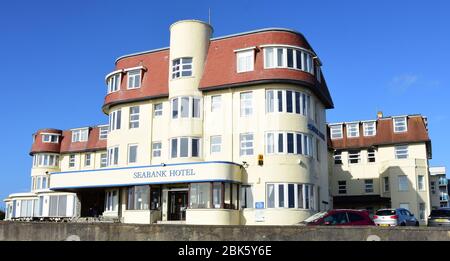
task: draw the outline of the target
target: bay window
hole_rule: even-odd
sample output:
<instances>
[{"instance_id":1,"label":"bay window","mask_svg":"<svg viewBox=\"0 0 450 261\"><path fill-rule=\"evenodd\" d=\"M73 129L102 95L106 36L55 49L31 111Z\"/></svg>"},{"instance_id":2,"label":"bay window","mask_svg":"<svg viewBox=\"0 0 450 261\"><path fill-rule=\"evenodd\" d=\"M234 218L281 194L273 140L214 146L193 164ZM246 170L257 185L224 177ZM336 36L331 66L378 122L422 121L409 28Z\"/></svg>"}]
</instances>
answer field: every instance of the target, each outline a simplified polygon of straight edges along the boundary
<instances>
[{"instance_id":1,"label":"bay window","mask_svg":"<svg viewBox=\"0 0 450 261\"><path fill-rule=\"evenodd\" d=\"M129 186L128 193L127 210L149 210L150 208L150 186L146 185L130 187Z\"/></svg>"},{"instance_id":2,"label":"bay window","mask_svg":"<svg viewBox=\"0 0 450 261\"><path fill-rule=\"evenodd\" d=\"M307 184L287 183L270 183L266 185L267 190L266 192L267 208L289 208L310 209L315 210L314 191L314 185Z\"/></svg>"},{"instance_id":3,"label":"bay window","mask_svg":"<svg viewBox=\"0 0 450 261\"><path fill-rule=\"evenodd\" d=\"M179 137L175 138L172 138L170 142L170 152L171 158L193 157L200 157L200 140L199 138L189 137Z\"/></svg>"},{"instance_id":4,"label":"bay window","mask_svg":"<svg viewBox=\"0 0 450 261\"><path fill-rule=\"evenodd\" d=\"M42 142L45 143L58 143L59 141L59 134L42 134Z\"/></svg>"},{"instance_id":5,"label":"bay window","mask_svg":"<svg viewBox=\"0 0 450 261\"><path fill-rule=\"evenodd\" d=\"M182 118L200 118L200 98L196 98L187 96L185 97L179 97L172 99L172 117L173 119Z\"/></svg>"},{"instance_id":6,"label":"bay window","mask_svg":"<svg viewBox=\"0 0 450 261\"><path fill-rule=\"evenodd\" d=\"M303 155L312 156L312 137L306 134L294 132L266 132L266 154L290 154Z\"/></svg>"},{"instance_id":7,"label":"bay window","mask_svg":"<svg viewBox=\"0 0 450 261\"><path fill-rule=\"evenodd\" d=\"M108 94L113 92L117 92L120 89L121 75L120 73L115 73L117 74L114 74L107 79L108 87Z\"/></svg>"},{"instance_id":8,"label":"bay window","mask_svg":"<svg viewBox=\"0 0 450 261\"><path fill-rule=\"evenodd\" d=\"M182 58L174 59L172 62L172 79L177 79L183 77L187 77L192 76L192 57L184 57Z\"/></svg>"},{"instance_id":9,"label":"bay window","mask_svg":"<svg viewBox=\"0 0 450 261\"><path fill-rule=\"evenodd\" d=\"M108 149L108 166L113 166L118 165L119 151L119 147L111 147L109 148Z\"/></svg>"},{"instance_id":10,"label":"bay window","mask_svg":"<svg viewBox=\"0 0 450 261\"><path fill-rule=\"evenodd\" d=\"M299 48L292 47L274 46L264 46L264 69L277 68L287 68L299 70L307 72L311 74L317 74L317 70L314 69L313 62L313 56L310 51Z\"/></svg>"},{"instance_id":11,"label":"bay window","mask_svg":"<svg viewBox=\"0 0 450 261\"><path fill-rule=\"evenodd\" d=\"M306 94L297 91L289 90L266 90L266 112L269 113L277 112L290 113L300 114L305 116L308 115L308 111L310 107L310 96Z\"/></svg>"},{"instance_id":12,"label":"bay window","mask_svg":"<svg viewBox=\"0 0 450 261\"><path fill-rule=\"evenodd\" d=\"M130 129L135 128L139 128L139 119L140 107L138 106L132 106L131 108L130 106L129 117L129 127Z\"/></svg>"}]
</instances>

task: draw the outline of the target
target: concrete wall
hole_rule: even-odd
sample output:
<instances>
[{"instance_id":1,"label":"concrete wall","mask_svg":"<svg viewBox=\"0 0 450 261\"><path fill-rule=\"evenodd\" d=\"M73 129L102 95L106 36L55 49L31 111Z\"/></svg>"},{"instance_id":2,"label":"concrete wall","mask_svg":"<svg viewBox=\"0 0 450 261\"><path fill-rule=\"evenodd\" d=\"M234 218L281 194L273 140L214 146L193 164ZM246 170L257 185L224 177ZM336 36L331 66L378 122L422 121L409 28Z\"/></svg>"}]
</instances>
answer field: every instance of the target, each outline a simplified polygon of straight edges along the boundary
<instances>
[{"instance_id":1,"label":"concrete wall","mask_svg":"<svg viewBox=\"0 0 450 261\"><path fill-rule=\"evenodd\" d=\"M0 222L0 241L33 240L49 240L53 241L74 240L90 241L97 240L131 240L200 241L204 240L219 241L225 241L229 240L236 241L267 241L290 240L301 241L305 240L312 241L326 241L351 240L355 241L378 240L396 240L400 241L425 240L441 240L450 241L450 229L421 227L393 228L365 227L313 227L291 226L205 226L183 225L139 225L104 223L91 224L83 223L34 223L12 222Z\"/></svg>"}]
</instances>

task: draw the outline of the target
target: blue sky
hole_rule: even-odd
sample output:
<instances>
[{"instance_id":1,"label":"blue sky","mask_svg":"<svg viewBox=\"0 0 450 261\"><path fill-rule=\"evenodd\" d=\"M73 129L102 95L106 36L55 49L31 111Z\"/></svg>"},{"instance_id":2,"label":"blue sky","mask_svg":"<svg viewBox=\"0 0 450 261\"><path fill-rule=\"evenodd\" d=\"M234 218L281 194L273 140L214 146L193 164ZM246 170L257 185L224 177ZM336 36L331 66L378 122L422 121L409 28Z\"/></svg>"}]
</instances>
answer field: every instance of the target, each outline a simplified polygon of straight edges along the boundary
<instances>
[{"instance_id":1,"label":"blue sky","mask_svg":"<svg viewBox=\"0 0 450 261\"><path fill-rule=\"evenodd\" d=\"M63 1L50 0L30 1L16 0L3 2L0 11L0 69L3 117L0 132L2 138L0 154L0 200L11 193L29 191L31 158L28 154L31 146L33 132L40 128L50 127L64 129L106 123L108 118L100 111L106 91L104 76L114 69L114 60L121 55L169 46L169 24L182 19L208 20L208 8L211 8L211 21L214 28L214 37L268 27L284 27L303 32L323 62L323 70L336 107L327 112L328 122L374 119L379 109L386 115L421 114L428 116L433 149L432 165L450 165L448 150L450 143L447 132L450 127L449 110L446 105L450 98L449 84L450 6L450 1L297 1L245 1L110 1L83 0Z\"/></svg>"}]
</instances>

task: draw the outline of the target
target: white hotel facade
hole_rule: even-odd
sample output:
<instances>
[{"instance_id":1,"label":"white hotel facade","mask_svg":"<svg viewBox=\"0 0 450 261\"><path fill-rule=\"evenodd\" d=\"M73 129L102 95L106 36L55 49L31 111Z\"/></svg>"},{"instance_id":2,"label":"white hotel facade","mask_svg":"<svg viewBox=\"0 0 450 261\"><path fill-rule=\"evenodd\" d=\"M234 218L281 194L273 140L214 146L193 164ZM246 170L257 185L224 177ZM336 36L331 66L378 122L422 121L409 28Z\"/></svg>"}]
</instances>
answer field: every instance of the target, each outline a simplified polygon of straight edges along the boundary
<instances>
[{"instance_id":1,"label":"white hotel facade","mask_svg":"<svg viewBox=\"0 0 450 261\"><path fill-rule=\"evenodd\" d=\"M95 217L99 216L126 223L167 223L245 225L286 225L298 223L318 211L331 208L328 178L327 126L325 110L334 107L320 68L321 62L303 35L292 30L272 28L213 38L211 25L195 20L175 22L170 28L170 47L123 56L117 59L114 70L105 77L108 89L102 109L109 118L109 124L68 130L47 129L36 131L31 152L33 163L31 171L32 183L30 192L13 194L6 199L7 219L33 219Z\"/></svg>"}]
</instances>

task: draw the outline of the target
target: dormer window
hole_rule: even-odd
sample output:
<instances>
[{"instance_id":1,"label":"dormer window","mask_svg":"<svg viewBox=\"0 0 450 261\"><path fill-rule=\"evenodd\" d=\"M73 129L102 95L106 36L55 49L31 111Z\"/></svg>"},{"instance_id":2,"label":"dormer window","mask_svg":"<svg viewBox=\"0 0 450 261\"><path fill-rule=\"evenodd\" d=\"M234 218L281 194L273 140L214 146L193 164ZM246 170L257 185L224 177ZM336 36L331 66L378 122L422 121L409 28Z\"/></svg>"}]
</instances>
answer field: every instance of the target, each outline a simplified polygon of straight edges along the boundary
<instances>
[{"instance_id":1,"label":"dormer window","mask_svg":"<svg viewBox=\"0 0 450 261\"><path fill-rule=\"evenodd\" d=\"M128 84L127 88L129 89L133 89L140 88L141 86L141 74L142 70L140 69L135 69L137 70L132 70L128 71L127 75L128 77Z\"/></svg>"},{"instance_id":2,"label":"dormer window","mask_svg":"<svg viewBox=\"0 0 450 261\"><path fill-rule=\"evenodd\" d=\"M88 139L88 129L86 128L87 129L82 129L72 130L72 142L86 142Z\"/></svg>"},{"instance_id":3,"label":"dormer window","mask_svg":"<svg viewBox=\"0 0 450 261\"><path fill-rule=\"evenodd\" d=\"M121 75L120 73L115 73L107 79L108 87L108 93L116 92L120 89Z\"/></svg>"},{"instance_id":4,"label":"dormer window","mask_svg":"<svg viewBox=\"0 0 450 261\"><path fill-rule=\"evenodd\" d=\"M354 137L359 137L359 123L348 123L346 124L347 130L347 137L351 138Z\"/></svg>"},{"instance_id":5,"label":"dormer window","mask_svg":"<svg viewBox=\"0 0 450 261\"><path fill-rule=\"evenodd\" d=\"M311 74L315 74L316 72L314 68L313 59L313 53L310 51L299 47L286 45L281 45L277 46L271 45L263 45L264 51L264 69L277 68L287 68L299 70L307 72Z\"/></svg>"},{"instance_id":6,"label":"dormer window","mask_svg":"<svg viewBox=\"0 0 450 261\"><path fill-rule=\"evenodd\" d=\"M183 57L185 58L180 58L172 60L172 79L175 79L183 77L187 77L192 76L192 57Z\"/></svg>"},{"instance_id":7,"label":"dormer window","mask_svg":"<svg viewBox=\"0 0 450 261\"><path fill-rule=\"evenodd\" d=\"M394 117L393 119L394 131L395 133L402 132L406 132L407 130L407 122L406 117Z\"/></svg>"},{"instance_id":8,"label":"dormer window","mask_svg":"<svg viewBox=\"0 0 450 261\"><path fill-rule=\"evenodd\" d=\"M342 132L342 124L337 124L339 125L330 125L330 135L331 139L341 139L343 137Z\"/></svg>"},{"instance_id":9,"label":"dormer window","mask_svg":"<svg viewBox=\"0 0 450 261\"><path fill-rule=\"evenodd\" d=\"M374 121L370 122L364 122L363 125L364 132L364 136L375 136L376 134L376 122Z\"/></svg>"},{"instance_id":10,"label":"dormer window","mask_svg":"<svg viewBox=\"0 0 450 261\"><path fill-rule=\"evenodd\" d=\"M42 134L42 142L45 143L58 143L59 141L59 135L57 134Z\"/></svg>"},{"instance_id":11,"label":"dormer window","mask_svg":"<svg viewBox=\"0 0 450 261\"><path fill-rule=\"evenodd\" d=\"M236 54L236 64L237 72L240 73L244 72L253 71L254 69L254 48L256 47L251 47L249 48L242 49L238 50L235 50Z\"/></svg>"}]
</instances>

